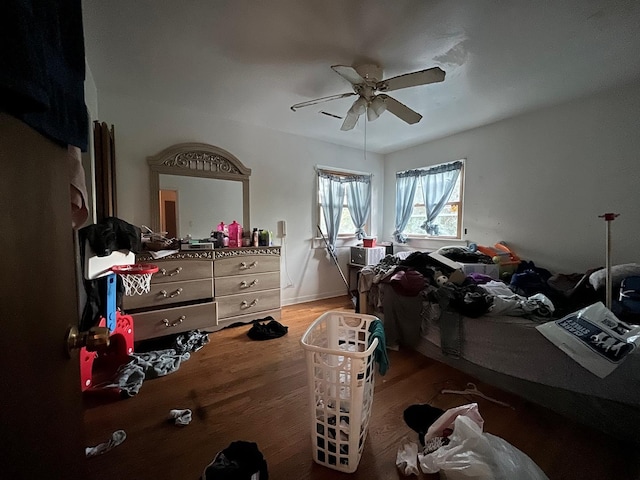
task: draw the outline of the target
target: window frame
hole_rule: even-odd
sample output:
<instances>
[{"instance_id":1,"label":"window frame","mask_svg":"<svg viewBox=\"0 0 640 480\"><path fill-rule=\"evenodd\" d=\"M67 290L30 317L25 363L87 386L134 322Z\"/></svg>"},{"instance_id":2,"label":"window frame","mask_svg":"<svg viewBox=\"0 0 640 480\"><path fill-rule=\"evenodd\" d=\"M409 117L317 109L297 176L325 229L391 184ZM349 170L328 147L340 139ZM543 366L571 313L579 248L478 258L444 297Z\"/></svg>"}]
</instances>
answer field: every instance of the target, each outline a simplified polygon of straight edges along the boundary
<instances>
[{"instance_id":1,"label":"window frame","mask_svg":"<svg viewBox=\"0 0 640 480\"><path fill-rule=\"evenodd\" d=\"M320 198L319 174L320 172L345 178L348 177L353 177L368 176L373 177L373 173L342 169L337 167L317 166L316 169L316 178L315 182L316 188L316 199L315 216L317 220L316 224L321 225L324 220ZM351 233L338 233L337 239L355 239L356 237L355 232ZM365 231L371 233L371 214L363 227ZM343 203L343 209L348 208L347 201L347 195L345 190L345 197ZM373 196L372 194L371 202L373 203Z\"/></svg>"},{"instance_id":2,"label":"window frame","mask_svg":"<svg viewBox=\"0 0 640 480\"><path fill-rule=\"evenodd\" d=\"M461 159L455 160L418 168L413 170L428 170L443 165L445 165L459 161L462 162L462 166L460 170L459 178L460 182L460 200L456 202L448 202L444 205L458 205L457 231L459 235L455 236L450 236L440 235L436 236L427 234L425 230L425 234L409 233L404 232L404 234L407 238L429 240L463 240L463 215L465 178L464 176L466 164L466 159ZM413 208L420 206L424 207L424 203L417 205L419 204L414 203ZM417 188L423 188L419 184Z\"/></svg>"}]
</instances>

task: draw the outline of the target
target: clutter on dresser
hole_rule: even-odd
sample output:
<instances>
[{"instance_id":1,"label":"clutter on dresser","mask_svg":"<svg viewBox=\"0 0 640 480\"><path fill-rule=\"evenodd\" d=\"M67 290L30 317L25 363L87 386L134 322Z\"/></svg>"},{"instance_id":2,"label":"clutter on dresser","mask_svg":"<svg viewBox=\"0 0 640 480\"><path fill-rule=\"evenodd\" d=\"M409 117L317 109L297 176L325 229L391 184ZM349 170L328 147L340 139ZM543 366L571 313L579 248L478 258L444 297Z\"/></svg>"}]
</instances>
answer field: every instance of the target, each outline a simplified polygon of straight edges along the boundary
<instances>
[{"instance_id":1,"label":"clutter on dresser","mask_svg":"<svg viewBox=\"0 0 640 480\"><path fill-rule=\"evenodd\" d=\"M166 237L167 232L155 232L145 225L141 225L141 238L142 246L145 250L152 251L169 250L178 249L180 244L179 239Z\"/></svg>"}]
</instances>

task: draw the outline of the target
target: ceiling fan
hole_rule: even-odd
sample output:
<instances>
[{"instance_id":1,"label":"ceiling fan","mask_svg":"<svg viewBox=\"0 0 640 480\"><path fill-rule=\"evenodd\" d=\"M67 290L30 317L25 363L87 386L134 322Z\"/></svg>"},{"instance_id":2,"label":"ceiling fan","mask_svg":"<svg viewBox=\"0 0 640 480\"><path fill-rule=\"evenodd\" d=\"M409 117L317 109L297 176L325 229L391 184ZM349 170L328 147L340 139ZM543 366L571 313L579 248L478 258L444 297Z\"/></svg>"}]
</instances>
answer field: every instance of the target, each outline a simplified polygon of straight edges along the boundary
<instances>
[{"instance_id":1,"label":"ceiling fan","mask_svg":"<svg viewBox=\"0 0 640 480\"><path fill-rule=\"evenodd\" d=\"M433 83L442 82L445 78L445 72L439 66L393 77L385 80L381 80L383 72L380 66L369 64L354 66L335 65L331 66L334 71L351 83L354 92L333 95L299 103L291 106L291 110L295 111L300 108L352 96L358 96L348 111L340 129L344 131L353 129L361 115L366 112L368 121L376 120L386 109L390 112L408 124L416 124L423 116L384 93L405 88Z\"/></svg>"}]
</instances>

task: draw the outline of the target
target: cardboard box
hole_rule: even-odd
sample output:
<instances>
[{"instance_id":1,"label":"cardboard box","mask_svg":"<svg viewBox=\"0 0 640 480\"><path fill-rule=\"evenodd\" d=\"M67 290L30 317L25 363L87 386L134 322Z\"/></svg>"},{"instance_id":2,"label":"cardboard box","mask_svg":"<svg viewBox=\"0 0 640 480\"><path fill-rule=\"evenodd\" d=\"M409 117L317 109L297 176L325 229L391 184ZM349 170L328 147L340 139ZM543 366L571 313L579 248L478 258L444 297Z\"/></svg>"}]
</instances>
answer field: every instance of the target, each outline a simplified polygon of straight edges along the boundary
<instances>
[{"instance_id":1,"label":"cardboard box","mask_svg":"<svg viewBox=\"0 0 640 480\"><path fill-rule=\"evenodd\" d=\"M466 278L466 274L462 270L461 264L457 262L453 261L442 255L435 252L427 254L434 261L442 271L448 278L450 282L454 283L459 285L463 283Z\"/></svg>"},{"instance_id":2,"label":"cardboard box","mask_svg":"<svg viewBox=\"0 0 640 480\"><path fill-rule=\"evenodd\" d=\"M500 266L496 264L470 263L460 263L463 271L467 276L472 273L480 273L488 276L496 280L499 280L500 272Z\"/></svg>"}]
</instances>

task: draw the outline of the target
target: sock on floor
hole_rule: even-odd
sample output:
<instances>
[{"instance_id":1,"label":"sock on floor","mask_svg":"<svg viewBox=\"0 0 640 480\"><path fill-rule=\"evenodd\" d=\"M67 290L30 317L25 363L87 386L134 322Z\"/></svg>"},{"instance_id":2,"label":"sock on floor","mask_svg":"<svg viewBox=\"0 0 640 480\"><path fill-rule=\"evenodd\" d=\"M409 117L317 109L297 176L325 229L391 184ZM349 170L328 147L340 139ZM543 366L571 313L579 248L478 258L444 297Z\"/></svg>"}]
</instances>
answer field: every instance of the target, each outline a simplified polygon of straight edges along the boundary
<instances>
[{"instance_id":1,"label":"sock on floor","mask_svg":"<svg viewBox=\"0 0 640 480\"><path fill-rule=\"evenodd\" d=\"M88 459L105 453L109 451L122 443L126 439L126 435L125 431L121 430L116 430L112 435L109 441L105 442L93 447L85 447L85 454Z\"/></svg>"}]
</instances>

